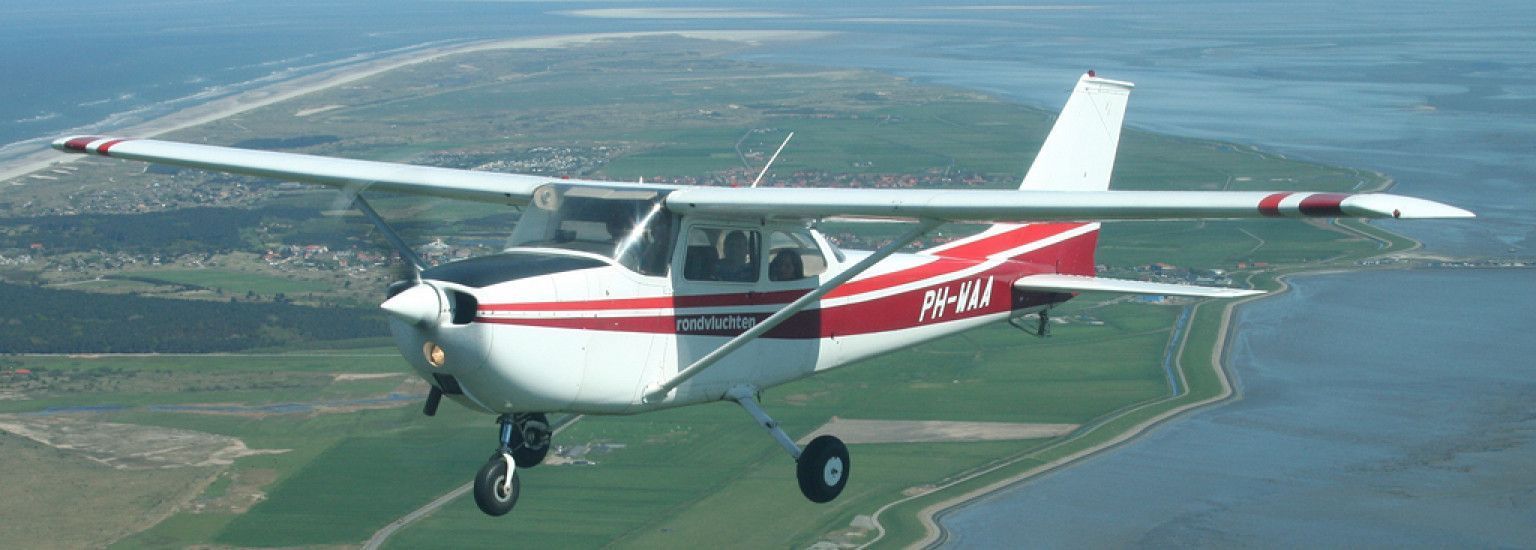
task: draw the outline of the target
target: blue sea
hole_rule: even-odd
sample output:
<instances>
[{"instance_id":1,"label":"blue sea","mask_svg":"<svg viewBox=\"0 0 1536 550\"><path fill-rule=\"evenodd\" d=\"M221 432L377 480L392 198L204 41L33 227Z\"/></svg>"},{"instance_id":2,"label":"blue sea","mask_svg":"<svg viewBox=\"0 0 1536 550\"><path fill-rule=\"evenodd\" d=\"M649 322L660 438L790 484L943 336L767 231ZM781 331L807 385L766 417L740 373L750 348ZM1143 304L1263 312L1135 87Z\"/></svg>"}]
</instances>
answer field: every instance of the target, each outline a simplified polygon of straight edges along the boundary
<instances>
[{"instance_id":1,"label":"blue sea","mask_svg":"<svg viewBox=\"0 0 1536 550\"><path fill-rule=\"evenodd\" d=\"M714 2L672 2L667 7L713 10L707 18L676 12L665 18L598 18L570 15L568 10L644 7L630 3L467 0L253 2L93 0L49 3L0 1L0 160L40 149L51 137L80 131L103 132L275 81L395 52L462 41L571 33L683 29L828 29L841 34L810 44L771 44L742 55L759 61L876 68L928 82L986 91L1029 105L1056 110L1084 70L1138 83L1126 122L1136 128L1250 144L1286 155L1383 172L1397 180L1396 192L1447 201L1480 213L1476 221L1384 222L1444 255L1536 257L1536 6L1525 1L1441 2L1346 0L1269 3L1197 1L945 5L912 1L784 2L746 8ZM1536 369L1532 369L1536 271L1461 270L1365 273L1298 278L1295 292L1241 308L1230 366L1243 399L1186 416L1120 448L948 514L942 522L958 546L1255 545L1531 545L1536 517L1536 486L1524 471L1536 471ZM718 18L734 9L752 11L750 18Z\"/></svg>"}]
</instances>

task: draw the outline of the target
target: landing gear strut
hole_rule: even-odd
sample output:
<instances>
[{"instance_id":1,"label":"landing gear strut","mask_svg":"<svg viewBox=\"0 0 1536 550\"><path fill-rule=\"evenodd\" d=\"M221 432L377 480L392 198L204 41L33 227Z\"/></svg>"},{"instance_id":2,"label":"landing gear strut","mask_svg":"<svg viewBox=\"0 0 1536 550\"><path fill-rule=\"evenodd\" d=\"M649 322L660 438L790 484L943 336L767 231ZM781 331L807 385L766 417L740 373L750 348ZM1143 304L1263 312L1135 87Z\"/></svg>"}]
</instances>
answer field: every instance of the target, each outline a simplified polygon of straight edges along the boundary
<instances>
[{"instance_id":1,"label":"landing gear strut","mask_svg":"<svg viewBox=\"0 0 1536 550\"><path fill-rule=\"evenodd\" d=\"M492 516L500 516L509 512L516 504L520 491L520 479L516 474L517 468L530 468L541 463L548 452L552 432L546 416L542 413L502 414L498 419L500 444L497 450L476 475L474 482L474 498L481 511Z\"/></svg>"},{"instance_id":2,"label":"landing gear strut","mask_svg":"<svg viewBox=\"0 0 1536 550\"><path fill-rule=\"evenodd\" d=\"M833 501L847 484L851 464L846 445L833 435L823 435L815 438L803 450L782 430L778 424L761 409L757 402L755 389L750 387L738 387L731 390L727 395L757 420L796 461L797 478L803 495L812 502L823 503Z\"/></svg>"}]
</instances>

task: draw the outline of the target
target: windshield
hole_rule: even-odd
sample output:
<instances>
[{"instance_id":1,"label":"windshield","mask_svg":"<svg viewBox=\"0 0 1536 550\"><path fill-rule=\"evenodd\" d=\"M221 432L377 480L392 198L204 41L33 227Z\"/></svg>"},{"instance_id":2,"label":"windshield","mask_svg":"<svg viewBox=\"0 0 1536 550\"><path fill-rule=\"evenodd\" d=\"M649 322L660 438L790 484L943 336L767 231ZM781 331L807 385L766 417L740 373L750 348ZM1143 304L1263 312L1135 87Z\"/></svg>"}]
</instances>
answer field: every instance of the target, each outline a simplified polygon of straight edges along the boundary
<instances>
[{"instance_id":1,"label":"windshield","mask_svg":"<svg viewBox=\"0 0 1536 550\"><path fill-rule=\"evenodd\" d=\"M661 206L663 194L660 190L611 188L549 184L537 189L508 241L508 247L542 247L581 251L612 258L622 265L644 275L666 275L672 237L672 215Z\"/></svg>"}]
</instances>

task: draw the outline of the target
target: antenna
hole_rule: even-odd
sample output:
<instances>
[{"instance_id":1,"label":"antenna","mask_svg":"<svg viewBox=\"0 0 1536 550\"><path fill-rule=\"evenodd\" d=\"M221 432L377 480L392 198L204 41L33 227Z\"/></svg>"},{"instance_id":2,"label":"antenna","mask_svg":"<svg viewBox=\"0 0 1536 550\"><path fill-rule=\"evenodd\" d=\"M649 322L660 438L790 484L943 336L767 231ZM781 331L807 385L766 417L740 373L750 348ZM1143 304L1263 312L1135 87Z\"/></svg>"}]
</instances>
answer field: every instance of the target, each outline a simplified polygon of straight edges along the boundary
<instances>
[{"instance_id":1,"label":"antenna","mask_svg":"<svg viewBox=\"0 0 1536 550\"><path fill-rule=\"evenodd\" d=\"M778 148L768 161L754 180L750 187L755 188L771 167L774 162L793 136L795 132L790 132L784 141Z\"/></svg>"}]
</instances>

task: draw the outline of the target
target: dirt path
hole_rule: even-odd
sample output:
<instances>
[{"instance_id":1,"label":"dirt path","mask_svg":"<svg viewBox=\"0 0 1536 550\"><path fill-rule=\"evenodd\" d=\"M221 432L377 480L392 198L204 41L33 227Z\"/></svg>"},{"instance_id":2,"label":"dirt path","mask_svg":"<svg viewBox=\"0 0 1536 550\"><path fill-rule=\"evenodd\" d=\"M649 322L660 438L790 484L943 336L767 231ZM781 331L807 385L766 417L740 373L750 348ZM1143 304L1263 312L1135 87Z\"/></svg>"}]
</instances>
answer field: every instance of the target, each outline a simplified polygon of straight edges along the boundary
<instances>
[{"instance_id":1,"label":"dirt path","mask_svg":"<svg viewBox=\"0 0 1536 550\"><path fill-rule=\"evenodd\" d=\"M462 485L434 499L423 506L390 523L375 533L363 546L363 550L378 550L392 536L401 529L432 514L450 502L468 493L472 488L472 482ZM583 415L567 415L554 422L553 433L558 435L563 430L581 419Z\"/></svg>"}]
</instances>

